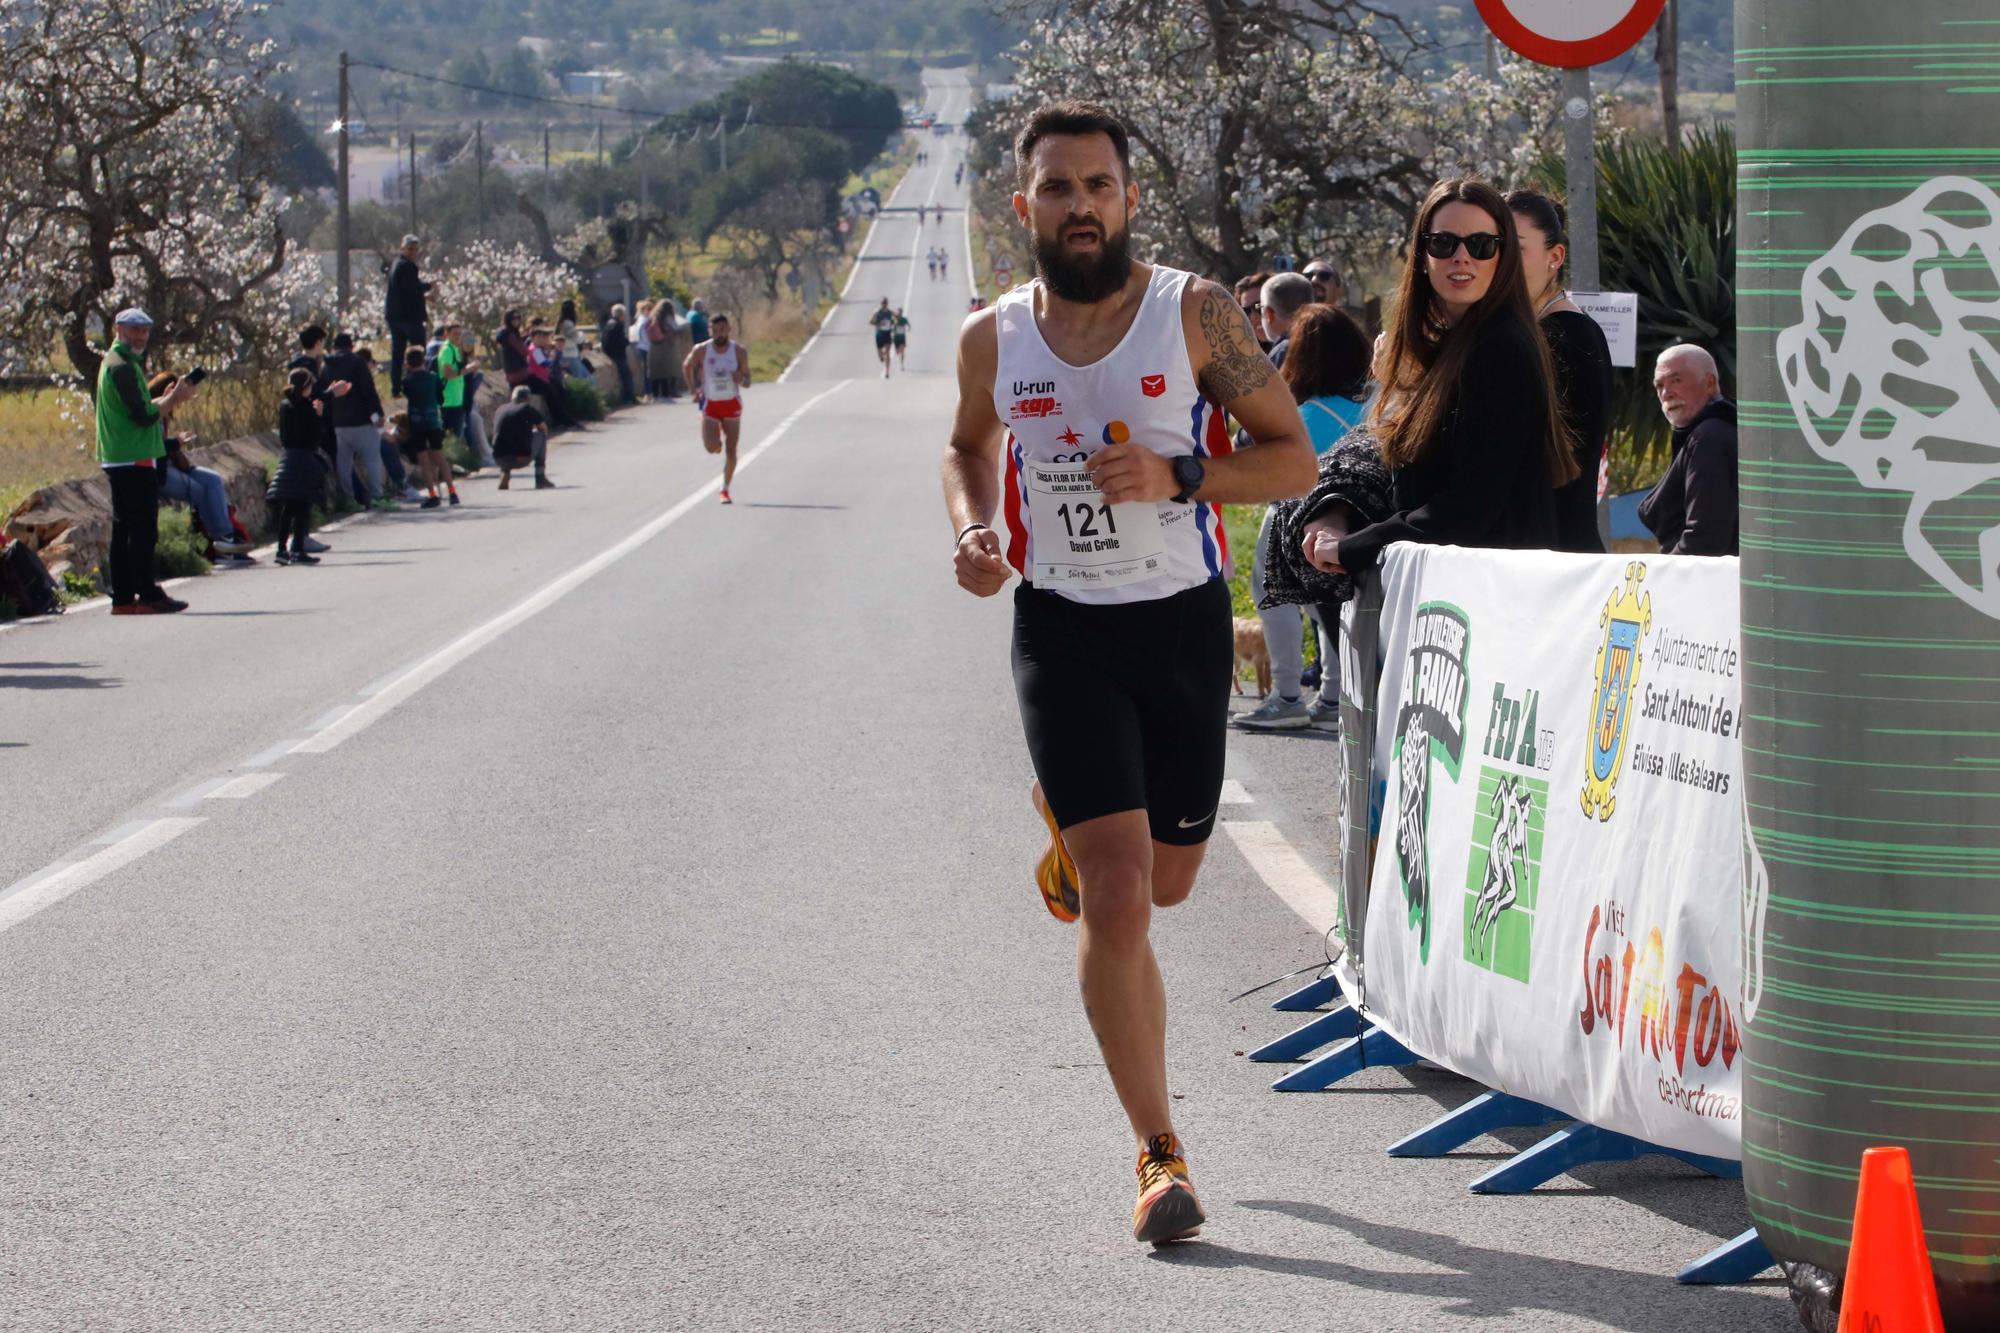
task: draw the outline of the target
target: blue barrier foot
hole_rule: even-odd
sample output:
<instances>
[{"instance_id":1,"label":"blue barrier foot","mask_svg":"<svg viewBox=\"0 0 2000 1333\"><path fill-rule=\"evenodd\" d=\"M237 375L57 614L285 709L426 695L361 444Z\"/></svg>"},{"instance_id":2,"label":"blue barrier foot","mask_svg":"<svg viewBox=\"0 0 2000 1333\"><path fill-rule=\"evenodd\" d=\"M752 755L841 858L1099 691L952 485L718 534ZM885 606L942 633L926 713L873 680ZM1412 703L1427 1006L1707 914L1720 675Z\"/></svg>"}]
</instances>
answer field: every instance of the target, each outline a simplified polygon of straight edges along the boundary
<instances>
[{"instance_id":1,"label":"blue barrier foot","mask_svg":"<svg viewBox=\"0 0 2000 1333\"><path fill-rule=\"evenodd\" d=\"M1677 1281L1686 1284L1727 1284L1747 1281L1775 1265L1776 1261L1753 1227L1712 1250L1677 1273Z\"/></svg>"},{"instance_id":2,"label":"blue barrier foot","mask_svg":"<svg viewBox=\"0 0 2000 1333\"><path fill-rule=\"evenodd\" d=\"M1370 1066L1405 1065L1417 1063L1420 1057L1380 1029L1371 1027L1356 1036L1274 1082L1272 1088L1279 1092L1321 1090Z\"/></svg>"},{"instance_id":3,"label":"blue barrier foot","mask_svg":"<svg viewBox=\"0 0 2000 1333\"><path fill-rule=\"evenodd\" d=\"M1257 1062L1287 1062L1299 1059L1335 1041L1356 1036L1362 1023L1359 1013L1349 1005L1314 1018L1294 1031L1250 1052L1248 1059Z\"/></svg>"},{"instance_id":4,"label":"blue barrier foot","mask_svg":"<svg viewBox=\"0 0 2000 1333\"><path fill-rule=\"evenodd\" d=\"M1444 1155L1495 1129L1506 1127L1539 1126L1570 1120L1575 1118L1538 1103L1508 1094L1488 1091L1389 1147L1388 1155L1400 1157L1427 1157Z\"/></svg>"},{"instance_id":5,"label":"blue barrier foot","mask_svg":"<svg viewBox=\"0 0 2000 1333\"><path fill-rule=\"evenodd\" d=\"M1342 994L1338 979L1330 974L1312 981L1303 987L1272 1002L1271 1006L1273 1010L1290 1012L1307 1011L1319 1008Z\"/></svg>"},{"instance_id":6,"label":"blue barrier foot","mask_svg":"<svg viewBox=\"0 0 2000 1333\"><path fill-rule=\"evenodd\" d=\"M1579 1166L1602 1162L1627 1161L1655 1153L1669 1155L1723 1179L1740 1177L1740 1163L1664 1147L1596 1126L1579 1123L1552 1135L1471 1183L1471 1192L1506 1194L1527 1192Z\"/></svg>"}]
</instances>

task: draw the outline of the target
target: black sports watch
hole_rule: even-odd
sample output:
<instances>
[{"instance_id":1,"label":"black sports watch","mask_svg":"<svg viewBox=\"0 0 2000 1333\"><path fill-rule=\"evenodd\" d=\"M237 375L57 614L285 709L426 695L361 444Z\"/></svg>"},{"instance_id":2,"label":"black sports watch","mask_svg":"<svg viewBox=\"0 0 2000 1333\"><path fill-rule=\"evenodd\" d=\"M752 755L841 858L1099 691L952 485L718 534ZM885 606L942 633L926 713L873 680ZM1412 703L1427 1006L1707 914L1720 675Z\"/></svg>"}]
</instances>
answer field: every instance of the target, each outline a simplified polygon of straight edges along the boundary
<instances>
[{"instance_id":1,"label":"black sports watch","mask_svg":"<svg viewBox=\"0 0 2000 1333\"><path fill-rule=\"evenodd\" d=\"M1172 498L1179 503L1187 503L1204 482L1206 469L1200 459L1192 455L1180 455L1172 458L1172 469L1180 490Z\"/></svg>"}]
</instances>

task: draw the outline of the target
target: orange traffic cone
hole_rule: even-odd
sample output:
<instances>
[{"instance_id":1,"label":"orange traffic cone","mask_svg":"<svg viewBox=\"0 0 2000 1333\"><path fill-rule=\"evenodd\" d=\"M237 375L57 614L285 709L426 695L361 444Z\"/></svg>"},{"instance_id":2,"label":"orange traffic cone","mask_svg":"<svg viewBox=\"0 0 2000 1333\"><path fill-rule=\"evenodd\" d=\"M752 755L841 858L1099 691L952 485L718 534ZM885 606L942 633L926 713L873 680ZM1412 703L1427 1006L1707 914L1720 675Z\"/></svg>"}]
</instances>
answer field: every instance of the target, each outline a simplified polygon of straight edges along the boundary
<instances>
[{"instance_id":1,"label":"orange traffic cone","mask_svg":"<svg viewBox=\"0 0 2000 1333\"><path fill-rule=\"evenodd\" d=\"M1944 1328L1924 1235L1909 1153L1902 1147L1873 1147L1864 1151L1837 1333L1943 1333Z\"/></svg>"}]
</instances>

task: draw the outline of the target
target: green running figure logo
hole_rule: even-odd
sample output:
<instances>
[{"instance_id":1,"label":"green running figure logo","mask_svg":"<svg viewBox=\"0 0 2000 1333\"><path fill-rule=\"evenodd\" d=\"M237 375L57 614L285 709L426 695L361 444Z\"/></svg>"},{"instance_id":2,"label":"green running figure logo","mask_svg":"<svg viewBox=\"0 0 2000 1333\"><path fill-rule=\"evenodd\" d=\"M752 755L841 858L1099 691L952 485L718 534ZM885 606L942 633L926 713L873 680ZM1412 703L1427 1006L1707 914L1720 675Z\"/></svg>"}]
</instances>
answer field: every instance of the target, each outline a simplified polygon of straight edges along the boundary
<instances>
[{"instance_id":1,"label":"green running figure logo","mask_svg":"<svg viewBox=\"0 0 2000 1333\"><path fill-rule=\"evenodd\" d=\"M1399 874L1410 926L1418 930L1420 959L1428 963L1432 904L1428 830L1433 756L1442 762L1456 784L1463 755L1470 625L1464 611L1450 603L1434 602L1419 606L1411 634L1404 704L1398 719L1393 761L1398 777L1399 814L1396 841Z\"/></svg>"},{"instance_id":2,"label":"green running figure logo","mask_svg":"<svg viewBox=\"0 0 2000 1333\"><path fill-rule=\"evenodd\" d=\"M1523 983L1528 982L1549 786L1546 780L1510 773L1489 766L1481 768L1465 887L1463 956L1473 965Z\"/></svg>"}]
</instances>

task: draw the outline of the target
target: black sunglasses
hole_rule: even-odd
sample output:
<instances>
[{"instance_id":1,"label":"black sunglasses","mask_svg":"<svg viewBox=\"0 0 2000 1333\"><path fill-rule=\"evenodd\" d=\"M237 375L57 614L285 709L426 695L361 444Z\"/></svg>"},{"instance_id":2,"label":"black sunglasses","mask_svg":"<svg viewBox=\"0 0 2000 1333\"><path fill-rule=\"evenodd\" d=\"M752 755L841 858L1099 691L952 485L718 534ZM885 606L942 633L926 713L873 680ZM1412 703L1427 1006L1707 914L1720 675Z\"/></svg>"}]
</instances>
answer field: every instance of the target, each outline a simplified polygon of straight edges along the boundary
<instances>
[{"instance_id":1,"label":"black sunglasses","mask_svg":"<svg viewBox=\"0 0 2000 1333\"><path fill-rule=\"evenodd\" d=\"M1309 270L1304 271L1304 276L1315 282L1332 282L1335 278L1335 274L1330 271L1322 269L1318 270Z\"/></svg>"},{"instance_id":2,"label":"black sunglasses","mask_svg":"<svg viewBox=\"0 0 2000 1333\"><path fill-rule=\"evenodd\" d=\"M1432 258L1443 260L1451 258L1462 244L1471 259L1478 261L1491 259L1497 254L1502 238L1498 234L1479 232L1463 235L1447 231L1423 232L1419 239L1426 253Z\"/></svg>"}]
</instances>

